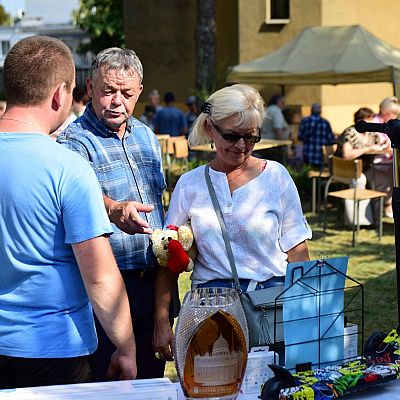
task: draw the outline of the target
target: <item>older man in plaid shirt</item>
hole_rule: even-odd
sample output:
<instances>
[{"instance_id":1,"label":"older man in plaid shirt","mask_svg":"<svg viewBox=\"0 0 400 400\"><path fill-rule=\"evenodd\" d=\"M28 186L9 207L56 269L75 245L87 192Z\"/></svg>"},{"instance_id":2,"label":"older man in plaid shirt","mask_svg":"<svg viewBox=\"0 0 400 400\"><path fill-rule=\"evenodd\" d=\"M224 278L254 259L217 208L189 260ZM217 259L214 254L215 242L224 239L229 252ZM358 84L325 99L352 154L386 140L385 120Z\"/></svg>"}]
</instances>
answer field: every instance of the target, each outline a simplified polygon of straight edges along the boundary
<instances>
[{"instance_id":1,"label":"older man in plaid shirt","mask_svg":"<svg viewBox=\"0 0 400 400\"><path fill-rule=\"evenodd\" d=\"M325 119L321 117L321 107L319 103L314 103L311 108L311 115L302 119L300 124L298 138L304 143L303 154L303 159L305 163L315 168L320 169L323 167L322 146L333 144L335 140L335 137L333 133L329 122Z\"/></svg>"},{"instance_id":2,"label":"older man in plaid shirt","mask_svg":"<svg viewBox=\"0 0 400 400\"><path fill-rule=\"evenodd\" d=\"M58 138L58 142L79 153L91 164L98 178L103 194L104 203L114 230L110 243L125 284L129 298L137 348L137 378L148 378L163 377L165 361L156 358L152 346L154 323L154 306L155 284L158 267L151 249L149 233L154 229L163 227L162 191L166 188L162 170L160 148L153 132L147 126L131 116L142 89L143 68L140 61L134 52L128 49L110 48L99 53L93 63L91 77L87 79L87 91L92 100L87 106L84 114L71 124ZM97 324L99 345L91 363L95 381L106 381L107 364L113 350L112 344L105 336L99 324Z\"/></svg>"}]
</instances>

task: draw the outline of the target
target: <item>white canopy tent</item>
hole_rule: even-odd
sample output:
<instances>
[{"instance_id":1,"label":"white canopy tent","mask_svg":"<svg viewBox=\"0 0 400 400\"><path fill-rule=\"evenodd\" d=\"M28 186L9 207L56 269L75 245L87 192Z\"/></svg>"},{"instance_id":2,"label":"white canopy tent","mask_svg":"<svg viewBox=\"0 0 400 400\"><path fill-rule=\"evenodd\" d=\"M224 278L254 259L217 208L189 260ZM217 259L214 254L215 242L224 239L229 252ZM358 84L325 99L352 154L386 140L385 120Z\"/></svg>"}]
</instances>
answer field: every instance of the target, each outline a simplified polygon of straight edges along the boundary
<instances>
[{"instance_id":1,"label":"white canopy tent","mask_svg":"<svg viewBox=\"0 0 400 400\"><path fill-rule=\"evenodd\" d=\"M303 85L332 84L381 82L392 82L395 96L396 94L396 84L400 77L400 49L394 47L381 40L359 25L351 26L329 27L307 27L298 35L278 50L252 61L233 66L228 76L228 82L238 82L254 84Z\"/></svg>"}]
</instances>

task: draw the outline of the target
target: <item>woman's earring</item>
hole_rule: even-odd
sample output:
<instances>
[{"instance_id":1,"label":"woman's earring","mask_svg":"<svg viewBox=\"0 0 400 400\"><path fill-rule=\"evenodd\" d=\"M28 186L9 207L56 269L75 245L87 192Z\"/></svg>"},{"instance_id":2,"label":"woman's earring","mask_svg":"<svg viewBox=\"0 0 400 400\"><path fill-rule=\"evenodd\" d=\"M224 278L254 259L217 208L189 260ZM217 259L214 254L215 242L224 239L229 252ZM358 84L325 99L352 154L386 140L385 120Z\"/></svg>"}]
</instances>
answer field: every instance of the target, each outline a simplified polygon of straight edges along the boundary
<instances>
[{"instance_id":1,"label":"woman's earring","mask_svg":"<svg viewBox=\"0 0 400 400\"><path fill-rule=\"evenodd\" d=\"M214 149L214 143L212 140L210 144L211 145L211 149Z\"/></svg>"}]
</instances>

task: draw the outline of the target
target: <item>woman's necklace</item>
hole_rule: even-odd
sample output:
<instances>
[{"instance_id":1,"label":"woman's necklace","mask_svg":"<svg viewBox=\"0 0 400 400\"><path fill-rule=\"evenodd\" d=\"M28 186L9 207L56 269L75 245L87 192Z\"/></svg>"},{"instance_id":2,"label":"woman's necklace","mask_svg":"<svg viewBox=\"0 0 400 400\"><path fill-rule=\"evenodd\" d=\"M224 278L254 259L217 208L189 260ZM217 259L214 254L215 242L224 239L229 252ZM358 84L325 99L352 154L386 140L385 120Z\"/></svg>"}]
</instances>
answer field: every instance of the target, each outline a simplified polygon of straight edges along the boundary
<instances>
[{"instance_id":1,"label":"woman's necklace","mask_svg":"<svg viewBox=\"0 0 400 400\"><path fill-rule=\"evenodd\" d=\"M227 179L228 183L230 183L234 181L241 176L246 172L248 172L251 168L252 164L253 164L251 159L248 159L241 169L240 172L233 177L229 177L227 173Z\"/></svg>"},{"instance_id":2,"label":"woman's necklace","mask_svg":"<svg viewBox=\"0 0 400 400\"><path fill-rule=\"evenodd\" d=\"M25 121L17 119L5 117L0 117L0 119L5 120L10 120L23 123L28 125L32 125L33 126L34 124L30 122Z\"/></svg>"},{"instance_id":3,"label":"woman's necklace","mask_svg":"<svg viewBox=\"0 0 400 400\"><path fill-rule=\"evenodd\" d=\"M247 169L243 168L242 171L235 176L231 178L227 175L227 179L228 183L230 183L235 180L247 171L245 170Z\"/></svg>"},{"instance_id":4,"label":"woman's necklace","mask_svg":"<svg viewBox=\"0 0 400 400\"><path fill-rule=\"evenodd\" d=\"M244 164L242 168L240 168L240 172L235 175L236 176L230 177L228 172L227 174L226 172L227 182L229 183L233 182L246 172L248 172L251 166L252 162L251 160L247 160L245 166ZM219 170L221 169L217 168L214 167L215 170ZM229 173L232 173L236 170L234 170ZM216 161L214 160L213 160L214 162ZM211 163L210 164L211 166Z\"/></svg>"}]
</instances>

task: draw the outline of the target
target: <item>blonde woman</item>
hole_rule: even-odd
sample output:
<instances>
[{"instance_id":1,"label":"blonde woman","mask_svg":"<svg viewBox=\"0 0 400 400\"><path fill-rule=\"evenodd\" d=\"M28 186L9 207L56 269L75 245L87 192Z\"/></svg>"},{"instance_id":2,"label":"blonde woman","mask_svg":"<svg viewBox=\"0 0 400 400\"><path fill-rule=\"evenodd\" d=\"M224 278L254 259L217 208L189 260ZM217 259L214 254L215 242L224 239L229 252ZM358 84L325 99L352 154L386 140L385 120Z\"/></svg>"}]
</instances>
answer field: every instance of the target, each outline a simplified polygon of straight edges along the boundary
<instances>
[{"instance_id":1,"label":"blonde woman","mask_svg":"<svg viewBox=\"0 0 400 400\"><path fill-rule=\"evenodd\" d=\"M293 181L284 166L277 162L257 158L251 155L255 145L261 139L260 128L265 115L264 103L258 91L247 85L237 84L220 90L211 95L203 107L203 111L196 120L189 137L190 146L212 143L216 150L216 155L209 165L209 175L224 217L242 290L246 291L250 280L258 282L255 290L284 284L287 262L309 260L306 239L311 239L311 231L303 215L300 199ZM198 252L191 278L193 287L234 287L233 277L218 219L213 206L205 179L205 166L201 166L181 176L172 195L166 223L178 226L190 220L192 225ZM172 332L167 317L171 297L169 289L164 289L156 305L156 326L153 343L154 350L162 354L167 359L171 359ZM177 278L165 268L164 273L164 288L173 287Z\"/></svg>"}]
</instances>

